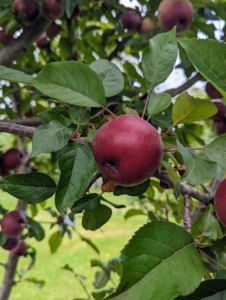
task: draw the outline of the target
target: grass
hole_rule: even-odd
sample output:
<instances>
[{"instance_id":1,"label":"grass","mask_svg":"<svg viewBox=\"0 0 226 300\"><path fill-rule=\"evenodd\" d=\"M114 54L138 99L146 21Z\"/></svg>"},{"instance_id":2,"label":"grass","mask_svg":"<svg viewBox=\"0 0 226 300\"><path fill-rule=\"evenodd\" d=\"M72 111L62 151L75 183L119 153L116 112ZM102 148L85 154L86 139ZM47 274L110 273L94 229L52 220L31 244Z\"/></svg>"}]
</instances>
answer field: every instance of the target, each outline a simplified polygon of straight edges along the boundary
<instances>
[{"instance_id":1,"label":"grass","mask_svg":"<svg viewBox=\"0 0 226 300\"><path fill-rule=\"evenodd\" d=\"M37 250L37 258L34 267L24 274L22 281L13 287L10 300L46 300L69 300L81 298L87 299L87 295L76 277L73 273L62 268L66 264L73 268L75 273L82 275L86 277L84 281L87 289L90 293L93 291L93 284L95 273L98 268L90 268L90 259L100 259L105 262L120 255L120 252L127 243L137 229L148 221L145 216L138 216L130 218L125 221L123 217L128 208L118 210L114 209L113 214L109 222L100 229L94 232L84 230L81 225L81 214L76 216L76 230L85 237L91 239L94 244L100 249L100 256L86 243L82 241L75 231L71 240L65 235L62 245L55 254L51 254L48 242L50 235L57 230L56 226L49 230L49 224L43 223L47 235L43 241L38 242L32 238L26 241ZM7 194L0 192L0 203L9 209L13 209L16 203L16 199ZM111 201L117 203L130 203L127 196L114 197L113 195L107 195L106 198ZM32 277L46 282L44 286L41 290L33 283L25 280ZM46 211L40 210L39 214L35 217L36 220L47 221L51 219ZM18 270L23 271L29 262L29 258L23 256L19 262L19 266ZM8 252L0 248L0 261L6 263ZM0 280L2 280L4 273L4 269L0 268ZM118 276L114 273L114 281L118 283ZM53 200L49 199L47 204L53 206ZM108 286L114 286L110 282Z\"/></svg>"}]
</instances>

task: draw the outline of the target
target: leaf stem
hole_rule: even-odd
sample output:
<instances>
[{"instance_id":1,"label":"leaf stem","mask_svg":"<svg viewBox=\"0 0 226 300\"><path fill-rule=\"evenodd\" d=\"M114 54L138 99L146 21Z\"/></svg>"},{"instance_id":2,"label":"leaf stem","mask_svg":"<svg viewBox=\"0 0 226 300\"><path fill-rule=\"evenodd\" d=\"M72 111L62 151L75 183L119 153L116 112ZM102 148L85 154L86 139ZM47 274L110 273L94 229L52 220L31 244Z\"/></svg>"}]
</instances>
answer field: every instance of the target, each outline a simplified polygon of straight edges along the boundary
<instances>
[{"instance_id":1,"label":"leaf stem","mask_svg":"<svg viewBox=\"0 0 226 300\"><path fill-rule=\"evenodd\" d=\"M147 106L149 101L150 95L152 91L152 90L151 88L148 92L147 97L145 101L145 105L142 113L142 117L143 119L147 108Z\"/></svg>"}]
</instances>

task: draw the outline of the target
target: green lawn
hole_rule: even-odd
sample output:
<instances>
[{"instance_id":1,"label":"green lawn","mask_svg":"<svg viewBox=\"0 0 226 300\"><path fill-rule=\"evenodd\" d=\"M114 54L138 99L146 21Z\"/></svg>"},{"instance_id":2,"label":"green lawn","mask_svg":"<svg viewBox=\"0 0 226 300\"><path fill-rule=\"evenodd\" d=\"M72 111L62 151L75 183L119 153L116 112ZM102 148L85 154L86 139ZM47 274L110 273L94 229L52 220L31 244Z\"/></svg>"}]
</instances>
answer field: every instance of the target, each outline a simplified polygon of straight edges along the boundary
<instances>
[{"instance_id":1,"label":"green lawn","mask_svg":"<svg viewBox=\"0 0 226 300\"><path fill-rule=\"evenodd\" d=\"M80 274L86 277L85 284L90 293L93 289L92 283L96 269L90 267L90 259L99 258L103 261L107 261L112 258L119 256L120 251L132 236L135 231L147 221L146 216L138 216L130 218L125 221L123 216L128 208L118 210L114 210L112 217L109 222L100 229L94 232L84 230L81 225L81 215L77 215L76 222L76 230L86 237L91 239L100 250L100 256L88 245L80 239L80 238L75 232L71 241L66 235L62 244L56 253L51 255L48 243L49 235L57 230L57 226L49 231L49 224L43 224L46 230L46 236L44 240L40 242L30 239L27 242L37 249L37 259L33 268L25 274L22 281L14 287L11 296L10 300L29 300L27 299L42 300L71 300L75 298L82 298L86 299L87 297L78 280L72 273L61 268L66 264L69 264L77 274ZM0 193L0 202L6 207L10 209L14 208L16 203L14 198L5 193ZM107 199L116 203L129 203L128 196L115 197L111 195L106 195ZM24 280L31 277L45 281L45 285L42 289L36 288L38 287L34 284ZM41 211L35 219L45 221L51 220L48 213L44 211ZM22 257L19 264L19 270L25 269L29 261L28 258ZM1 262L5 262L9 253L0 248ZM114 280L117 284L118 276L114 273ZM3 268L1 268L0 273L1 281L3 276ZM53 206L53 199L48 200L49 205ZM113 286L110 282L108 286Z\"/></svg>"}]
</instances>

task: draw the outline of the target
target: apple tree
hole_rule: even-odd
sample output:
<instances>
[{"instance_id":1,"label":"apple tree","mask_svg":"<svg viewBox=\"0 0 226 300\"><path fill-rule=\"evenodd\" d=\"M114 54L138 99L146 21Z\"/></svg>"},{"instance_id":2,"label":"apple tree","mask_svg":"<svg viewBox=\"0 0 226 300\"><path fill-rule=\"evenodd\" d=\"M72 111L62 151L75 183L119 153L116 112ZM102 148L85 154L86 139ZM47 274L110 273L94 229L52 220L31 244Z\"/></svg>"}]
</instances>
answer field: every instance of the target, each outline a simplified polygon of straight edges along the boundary
<instances>
[{"instance_id":1,"label":"apple tree","mask_svg":"<svg viewBox=\"0 0 226 300\"><path fill-rule=\"evenodd\" d=\"M3 0L0 4L0 71L1 87L0 110L1 114L0 131L11 135L6 148L1 148L0 165L0 189L18 199L17 207L10 212L5 209L3 200L0 205L1 221L0 245L2 251L9 251L8 262L1 262L5 272L0 292L0 300L8 300L13 286L19 258L24 255L34 263L37 253L29 244L29 239L34 238L41 243L45 235L42 224L34 219L39 209L48 211L58 229L49 240L52 253L58 249L65 235L71 236L72 232L65 219L75 220L77 214L82 214L82 225L84 229L94 231L104 227L116 210L125 209L125 204L115 204L105 198L106 193L132 196L140 209L127 205L126 218L144 214L148 220L145 225L137 230L121 251L118 259L112 259L107 265L98 260L92 262L103 271L97 274L106 277L86 299L165 299L223 299L226 288L226 236L226 166L225 159L226 129L226 86L225 1L171 0L137 1L135 8L128 8L125 1L105 0L101 1L75 0ZM116 288L105 288L113 272L118 273L119 283ZM175 79L171 88L166 86L177 70L183 71L184 82ZM45 200L54 197L55 210L45 207ZM97 252L97 247L88 239L80 237ZM97 181L100 187L98 194L92 187ZM66 269L73 272L73 267L66 265Z\"/></svg>"}]
</instances>

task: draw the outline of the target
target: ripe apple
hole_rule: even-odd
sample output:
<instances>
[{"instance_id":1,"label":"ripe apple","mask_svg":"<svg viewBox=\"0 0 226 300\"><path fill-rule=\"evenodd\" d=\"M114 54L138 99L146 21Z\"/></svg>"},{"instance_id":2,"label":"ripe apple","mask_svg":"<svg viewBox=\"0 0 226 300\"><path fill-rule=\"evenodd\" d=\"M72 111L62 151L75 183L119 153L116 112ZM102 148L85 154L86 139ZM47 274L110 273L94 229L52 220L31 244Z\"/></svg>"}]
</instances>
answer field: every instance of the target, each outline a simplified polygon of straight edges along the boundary
<instances>
[{"instance_id":1,"label":"ripe apple","mask_svg":"<svg viewBox=\"0 0 226 300\"><path fill-rule=\"evenodd\" d=\"M41 50L48 49L49 47L50 42L46 35L41 35L36 41L36 46Z\"/></svg>"},{"instance_id":2,"label":"ripe apple","mask_svg":"<svg viewBox=\"0 0 226 300\"><path fill-rule=\"evenodd\" d=\"M11 34L6 34L6 33L5 29L0 29L0 43L4 44L2 45L6 45L8 44L12 41L13 37L13 35Z\"/></svg>"},{"instance_id":3,"label":"ripe apple","mask_svg":"<svg viewBox=\"0 0 226 300\"><path fill-rule=\"evenodd\" d=\"M58 19L62 18L63 14L64 14L64 10L62 4L57 2L54 0L44 0L43 5L42 3L41 10L42 14L48 21L52 22L56 19Z\"/></svg>"},{"instance_id":4,"label":"ripe apple","mask_svg":"<svg viewBox=\"0 0 226 300\"><path fill-rule=\"evenodd\" d=\"M17 210L14 210L9 212L4 215L1 221L1 226L3 234L8 237L16 237L21 234L24 229L26 226L26 220L25 216L21 211Z\"/></svg>"},{"instance_id":5,"label":"ripe apple","mask_svg":"<svg viewBox=\"0 0 226 300\"><path fill-rule=\"evenodd\" d=\"M226 178L221 181L216 190L216 192L214 198L214 205L217 216L222 223L226 226Z\"/></svg>"},{"instance_id":6,"label":"ripe apple","mask_svg":"<svg viewBox=\"0 0 226 300\"><path fill-rule=\"evenodd\" d=\"M54 22L54 23L51 24L51 25L46 32L48 38L51 39L55 37L59 34L59 29L60 29L59 25Z\"/></svg>"},{"instance_id":7,"label":"ripe apple","mask_svg":"<svg viewBox=\"0 0 226 300\"><path fill-rule=\"evenodd\" d=\"M14 255L18 256L22 256L26 254L27 248L28 247L26 243L25 244L24 240L20 240L18 244L13 250L14 251L12 251Z\"/></svg>"},{"instance_id":8,"label":"ripe apple","mask_svg":"<svg viewBox=\"0 0 226 300\"><path fill-rule=\"evenodd\" d=\"M34 0L14 0L12 7L12 12L16 14L17 15L23 14L25 16L26 20L30 22L35 20L35 19L39 14L40 10L40 6L38 1Z\"/></svg>"},{"instance_id":9,"label":"ripe apple","mask_svg":"<svg viewBox=\"0 0 226 300\"><path fill-rule=\"evenodd\" d=\"M127 114L119 116L102 126L97 132L93 140L92 148L98 166L103 175L112 182L125 186L130 186L138 184L146 180L156 172L161 162L163 154L163 146L160 136L155 128L148 122L137 116Z\"/></svg>"},{"instance_id":10,"label":"ripe apple","mask_svg":"<svg viewBox=\"0 0 226 300\"><path fill-rule=\"evenodd\" d=\"M7 239L5 243L5 244L2 245L2 248L5 250L11 251L12 250L17 247L17 246L19 242L19 238L17 237L7 237Z\"/></svg>"},{"instance_id":11,"label":"ripe apple","mask_svg":"<svg viewBox=\"0 0 226 300\"><path fill-rule=\"evenodd\" d=\"M123 13L121 17L121 22L124 28L128 29L129 30L137 31L139 28L141 24L141 18L138 14L133 11L128 11L124 13Z\"/></svg>"},{"instance_id":12,"label":"ripe apple","mask_svg":"<svg viewBox=\"0 0 226 300\"><path fill-rule=\"evenodd\" d=\"M146 33L150 33L153 28L155 27L155 23L154 22L151 18L147 17L143 19L141 23L141 25L139 29L139 32L141 35Z\"/></svg>"},{"instance_id":13,"label":"ripe apple","mask_svg":"<svg viewBox=\"0 0 226 300\"><path fill-rule=\"evenodd\" d=\"M12 149L9 149L5 152L3 153L2 158L2 163L4 168L9 170L13 170L17 168L21 165L23 164L24 160L24 156L23 152L15 148L10 148Z\"/></svg>"},{"instance_id":14,"label":"ripe apple","mask_svg":"<svg viewBox=\"0 0 226 300\"><path fill-rule=\"evenodd\" d=\"M192 3L188 0L163 0L160 4L158 8L158 19L160 24L165 31L169 31L170 30L176 25L177 25L177 33L181 33L190 27L193 17L193 8Z\"/></svg>"},{"instance_id":15,"label":"ripe apple","mask_svg":"<svg viewBox=\"0 0 226 300\"><path fill-rule=\"evenodd\" d=\"M205 89L207 94L213 99L222 98L222 96L220 92L209 82L207 82Z\"/></svg>"},{"instance_id":16,"label":"ripe apple","mask_svg":"<svg viewBox=\"0 0 226 300\"><path fill-rule=\"evenodd\" d=\"M226 133L226 122L224 121L220 122L216 122L215 125L216 123L216 133L218 136L222 134Z\"/></svg>"},{"instance_id":17,"label":"ripe apple","mask_svg":"<svg viewBox=\"0 0 226 300\"><path fill-rule=\"evenodd\" d=\"M222 100L218 99L213 99L211 102L217 107L218 111L213 117L212 117L215 122L221 122L225 120L226 112L226 106L225 104Z\"/></svg>"}]
</instances>

